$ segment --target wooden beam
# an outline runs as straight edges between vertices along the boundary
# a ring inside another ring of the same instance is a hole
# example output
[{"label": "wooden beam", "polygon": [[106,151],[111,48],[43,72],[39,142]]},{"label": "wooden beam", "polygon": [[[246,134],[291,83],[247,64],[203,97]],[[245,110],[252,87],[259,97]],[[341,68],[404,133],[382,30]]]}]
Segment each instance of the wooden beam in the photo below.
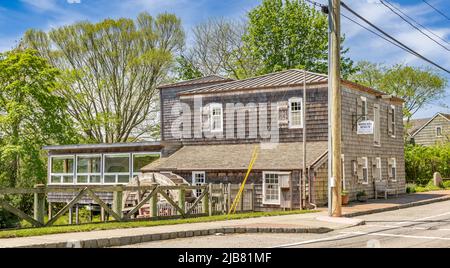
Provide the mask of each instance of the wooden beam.
[{"label": "wooden beam", "polygon": [[174,205],[174,207],[183,217],[187,214],[169,197],[164,191],[163,191],[160,189],[158,189],[158,191],[173,207]]},{"label": "wooden beam", "polygon": [[71,208],[85,195],[88,188],[89,187],[86,187],[80,191],[72,200],[57,213],[56,214],[53,218],[49,219],[49,221],[44,225],[46,226],[50,226],[59,218],[69,210],[69,208]]},{"label": "wooden beam", "polygon": [[38,227],[42,227],[43,225],[44,224],[38,221],[37,221],[30,216],[18,209],[14,207],[5,201],[4,200],[0,200],[0,207],[2,207],[6,210],[17,216],[22,219],[32,224],[33,226]]},{"label": "wooden beam", "polygon": [[122,221],[122,217],[120,216],[111,209],[110,209],[108,205],[101,200],[91,189],[87,189],[87,195],[93,199],[98,205],[105,210],[118,221]]},{"label": "wooden beam", "polygon": [[158,192],[159,188],[159,186],[156,186],[151,193],[140,202],[127,213],[124,216],[124,218],[128,219],[135,213],[147,202]]},{"label": "wooden beam", "polygon": [[[191,207],[186,213],[186,215],[189,215],[195,207],[202,199],[206,195],[207,191],[206,189],[205,191],[203,191],[201,195],[196,199],[194,203]],[[205,211],[202,212],[205,213]]]}]

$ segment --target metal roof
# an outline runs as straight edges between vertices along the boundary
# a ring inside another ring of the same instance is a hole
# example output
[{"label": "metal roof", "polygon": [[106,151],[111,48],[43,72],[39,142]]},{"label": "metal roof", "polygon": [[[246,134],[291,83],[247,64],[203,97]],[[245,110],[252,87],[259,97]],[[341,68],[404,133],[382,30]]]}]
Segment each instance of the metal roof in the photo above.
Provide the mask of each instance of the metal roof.
[{"label": "metal roof", "polygon": [[122,143],[115,143],[87,144],[65,145],[60,145],[44,146],[43,149],[48,151],[65,150],[73,150],[96,149],[104,149],[125,148],[140,147],[153,146],[157,147],[162,146],[160,141],[150,141],[148,142],[144,142]]},{"label": "metal roof", "polygon": [[211,85],[182,92],[180,95],[185,95],[205,93],[212,93],[226,91],[240,90],[260,88],[265,88],[298,85],[302,85],[305,79],[305,72],[306,74],[306,84],[322,83],[327,81],[327,77],[326,75],[295,69],[288,70],[272,73],[251,78],[224,83],[217,85]]},{"label": "metal roof", "polygon": [[198,85],[214,83],[234,81],[234,80],[230,78],[226,78],[218,75],[211,75],[203,77],[189,80],[163,85],[158,87],[159,89],[170,88],[185,86]]}]

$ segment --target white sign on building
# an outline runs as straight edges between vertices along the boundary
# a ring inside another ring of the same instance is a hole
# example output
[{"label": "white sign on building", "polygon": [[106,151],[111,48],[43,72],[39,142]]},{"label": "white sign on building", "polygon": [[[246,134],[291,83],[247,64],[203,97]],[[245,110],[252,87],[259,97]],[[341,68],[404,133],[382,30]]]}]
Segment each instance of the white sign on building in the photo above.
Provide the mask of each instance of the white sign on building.
[{"label": "white sign on building", "polygon": [[374,132],[374,121],[369,120],[365,120],[365,121],[358,122],[357,127],[357,133],[358,135],[362,135],[373,134]]}]

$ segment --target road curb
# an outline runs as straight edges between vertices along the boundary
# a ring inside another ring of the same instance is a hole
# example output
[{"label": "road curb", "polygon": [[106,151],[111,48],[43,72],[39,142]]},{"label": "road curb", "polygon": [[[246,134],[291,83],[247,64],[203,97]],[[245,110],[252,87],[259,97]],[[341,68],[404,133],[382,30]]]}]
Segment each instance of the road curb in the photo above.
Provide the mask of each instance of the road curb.
[{"label": "road curb", "polygon": [[441,202],[450,200],[450,196],[446,196],[446,197],[435,198],[433,199],[414,202],[398,205],[397,205],[390,207],[374,209],[366,211],[362,211],[344,214],[343,216],[348,217],[350,218],[359,216],[372,214],[396,210],[412,207],[425,205],[433,203]]},{"label": "road curb", "polygon": [[95,248],[116,247],[149,242],[181,238],[203,236],[221,234],[232,234],[239,233],[237,234],[250,233],[312,233],[321,234],[333,231],[333,229],[324,227],[294,228],[278,227],[225,227],[221,228],[217,228],[183,231],[178,231],[150,234],[117,237],[93,239],[89,239],[73,241],[49,243],[41,243],[23,246],[19,246],[16,248],[65,248],[70,247]]}]

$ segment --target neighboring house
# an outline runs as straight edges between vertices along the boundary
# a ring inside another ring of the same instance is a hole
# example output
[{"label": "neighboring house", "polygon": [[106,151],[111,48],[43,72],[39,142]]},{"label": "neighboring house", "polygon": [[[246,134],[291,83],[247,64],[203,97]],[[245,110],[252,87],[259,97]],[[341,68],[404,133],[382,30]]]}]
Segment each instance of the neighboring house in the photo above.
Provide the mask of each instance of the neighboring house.
[{"label": "neighboring house", "polygon": [[[317,205],[327,204],[327,142],[328,136],[327,75],[308,72],[294,69],[236,81],[232,81],[215,76],[192,80],[160,87],[162,141],[167,144],[171,142],[182,143],[181,149],[163,154],[162,158],[144,167],[141,172],[175,173],[193,184],[212,183],[242,183],[255,146],[260,146],[260,152],[247,183],[255,183],[257,207],[261,210],[277,208],[299,208],[301,199]],[[405,192],[405,180],[402,111],[403,100],[342,79],[342,126],[343,188],[349,192],[351,199],[355,199],[357,192],[364,191],[370,196],[374,196],[374,180],[385,180],[400,192]],[[357,135],[357,123],[365,120],[374,121],[374,133],[367,135]],[[302,181],[302,132],[306,125],[306,150],[307,182]],[[306,120],[304,120],[303,91],[304,81],[306,81]]]},{"label": "neighboring house", "polygon": [[450,114],[438,113],[431,118],[421,119],[414,119],[410,121],[411,126],[412,126],[408,132],[410,137],[409,137],[411,142],[418,145],[429,146],[445,143],[450,141]]}]

